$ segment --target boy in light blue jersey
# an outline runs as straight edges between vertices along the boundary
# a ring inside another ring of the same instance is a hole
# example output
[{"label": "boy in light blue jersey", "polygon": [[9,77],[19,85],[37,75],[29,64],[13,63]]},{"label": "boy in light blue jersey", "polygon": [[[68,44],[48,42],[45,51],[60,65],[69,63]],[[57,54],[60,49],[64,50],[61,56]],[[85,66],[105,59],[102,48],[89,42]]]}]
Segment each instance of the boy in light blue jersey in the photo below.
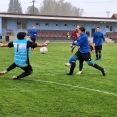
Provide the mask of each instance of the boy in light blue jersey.
[{"label": "boy in light blue jersey", "polygon": [[100,31],[100,27],[97,27],[96,30],[95,34],[94,32],[93,41],[95,49],[96,59],[94,59],[100,61],[101,59],[101,53],[102,47],[102,43],[103,41],[105,45],[106,41],[104,36]]},{"label": "boy in light blue jersey", "polygon": [[36,48],[34,47],[40,47],[47,46],[49,43],[49,41],[47,41],[43,44],[38,44],[25,39],[26,37],[26,33],[24,32],[19,32],[17,35],[17,37],[18,39],[11,42],[7,44],[4,44],[0,43],[0,47],[10,47],[8,48],[14,47],[14,63],[10,65],[7,69],[1,72],[0,71],[0,75],[3,75],[11,70],[12,70],[17,67],[21,68],[24,72],[17,76],[14,76],[11,78],[15,79],[19,79],[27,76],[31,74],[32,74],[33,70],[31,65],[30,64],[29,60],[30,54],[30,47]]},{"label": "boy in light blue jersey", "polygon": [[88,65],[93,67],[101,71],[103,76],[107,75],[106,74],[105,69],[96,64],[91,61],[90,48],[89,44],[88,39],[85,33],[85,28],[84,27],[80,27],[78,32],[80,35],[77,41],[78,42],[73,42],[72,45],[75,45],[80,47],[79,50],[74,54],[76,55],[74,55],[70,58],[68,63],[65,64],[65,66],[70,67],[70,72],[65,75],[73,75],[73,72],[76,65],[76,60],[82,61],[79,63],[81,64],[82,62],[82,65],[84,61],[86,61]]}]

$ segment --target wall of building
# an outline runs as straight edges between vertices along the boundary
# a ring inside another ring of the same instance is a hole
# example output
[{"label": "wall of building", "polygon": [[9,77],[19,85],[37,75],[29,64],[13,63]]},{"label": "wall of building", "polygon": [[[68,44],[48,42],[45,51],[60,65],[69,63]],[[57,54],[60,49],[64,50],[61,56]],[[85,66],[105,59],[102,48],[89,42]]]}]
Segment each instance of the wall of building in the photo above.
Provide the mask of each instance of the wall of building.
[{"label": "wall of building", "polygon": [[[11,30],[13,30],[15,36],[18,32],[22,31],[27,32],[28,32],[28,30],[32,28],[33,24],[34,26],[35,24],[37,28],[37,29],[41,31],[42,30],[52,30],[57,31],[55,30],[59,31],[57,30],[73,31],[76,27],[76,25],[80,25],[80,26],[84,25],[86,29],[86,31],[88,31],[92,36],[92,29],[94,29],[98,26],[102,27],[101,28],[101,32],[105,34],[106,34],[106,25],[111,25],[115,26],[113,28],[114,32],[117,32],[117,23],[113,23],[99,22],[94,22],[78,21],[61,21],[57,20],[59,21],[55,20],[57,21],[53,20],[35,20],[31,19],[33,20],[20,19],[16,19],[0,18],[0,33],[4,34],[2,35],[7,35],[7,29],[13,29]],[[21,30],[17,29],[17,22],[26,22],[27,26],[27,29],[25,30]],[[2,20],[7,22],[7,27],[8,28],[6,29],[2,29]],[[48,26],[45,25],[45,23],[48,23]],[[40,25],[36,25],[37,23]],[[58,24],[58,26],[55,25]],[[67,26],[64,25],[67,24]]]},{"label": "wall of building", "polygon": [[2,18],[0,16],[0,35],[2,35]]}]

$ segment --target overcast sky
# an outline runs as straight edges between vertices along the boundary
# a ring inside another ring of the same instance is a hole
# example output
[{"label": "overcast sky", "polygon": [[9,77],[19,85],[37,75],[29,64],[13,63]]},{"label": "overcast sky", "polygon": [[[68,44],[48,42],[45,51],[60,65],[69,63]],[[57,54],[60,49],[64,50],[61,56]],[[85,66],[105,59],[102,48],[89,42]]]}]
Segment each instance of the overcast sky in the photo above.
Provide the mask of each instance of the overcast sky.
[{"label": "overcast sky", "polygon": [[[78,8],[84,9],[84,13],[83,16],[92,17],[107,17],[107,15],[108,17],[107,12],[109,12],[109,17],[113,16],[112,15],[112,14],[117,13],[117,0],[65,0],[63,1],[67,1],[71,3],[72,5],[77,7]],[[28,6],[31,6],[32,5],[31,1],[33,0],[19,0],[20,4],[21,3],[24,14]],[[9,2],[11,0],[0,0],[1,1],[2,1],[0,5],[0,12],[2,12],[7,11]],[[35,3],[35,7],[39,8],[41,3],[42,3],[43,0],[34,0],[36,1]]]}]

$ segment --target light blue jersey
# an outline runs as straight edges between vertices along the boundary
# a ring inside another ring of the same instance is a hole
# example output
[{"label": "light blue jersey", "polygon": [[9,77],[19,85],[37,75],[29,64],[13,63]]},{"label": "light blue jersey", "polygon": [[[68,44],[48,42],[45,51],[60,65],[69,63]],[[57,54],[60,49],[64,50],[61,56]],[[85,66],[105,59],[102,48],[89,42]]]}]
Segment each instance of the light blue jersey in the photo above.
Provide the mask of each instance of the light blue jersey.
[{"label": "light blue jersey", "polygon": [[[31,49],[27,48],[27,41],[29,41],[24,39],[22,40],[15,40],[13,41],[14,49],[15,56],[14,57],[14,61],[16,65],[20,67],[24,67],[28,66],[28,59],[30,54],[30,50]],[[28,58],[27,56],[28,54]]]}]

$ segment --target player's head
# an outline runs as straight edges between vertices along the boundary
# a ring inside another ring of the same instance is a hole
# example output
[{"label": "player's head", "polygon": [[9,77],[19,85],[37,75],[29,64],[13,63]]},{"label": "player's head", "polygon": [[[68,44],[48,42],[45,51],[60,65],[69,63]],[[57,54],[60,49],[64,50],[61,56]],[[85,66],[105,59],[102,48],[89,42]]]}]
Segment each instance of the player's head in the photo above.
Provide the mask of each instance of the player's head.
[{"label": "player's head", "polygon": [[80,26],[78,24],[76,27],[77,32],[79,30]]},{"label": "player's head", "polygon": [[84,27],[80,27],[78,32],[80,35],[85,33],[85,28]]},{"label": "player's head", "polygon": [[96,32],[100,32],[100,27],[96,27]]},{"label": "player's head", "polygon": [[34,29],[36,29],[36,26],[34,25],[31,27]]},{"label": "player's head", "polygon": [[26,35],[26,33],[24,32],[19,32],[17,35],[17,39],[21,40],[25,39]]}]

